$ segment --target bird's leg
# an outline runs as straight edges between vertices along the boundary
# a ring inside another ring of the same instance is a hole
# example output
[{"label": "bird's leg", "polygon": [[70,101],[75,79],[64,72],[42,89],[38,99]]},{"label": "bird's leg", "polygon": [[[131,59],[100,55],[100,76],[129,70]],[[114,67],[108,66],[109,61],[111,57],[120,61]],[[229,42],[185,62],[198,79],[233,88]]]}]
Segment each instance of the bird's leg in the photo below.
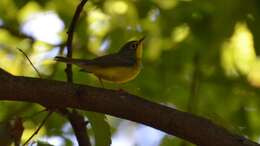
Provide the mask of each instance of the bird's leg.
[{"label": "bird's leg", "polygon": [[99,76],[98,79],[102,87],[103,89],[104,87],[104,85],[102,80]]}]

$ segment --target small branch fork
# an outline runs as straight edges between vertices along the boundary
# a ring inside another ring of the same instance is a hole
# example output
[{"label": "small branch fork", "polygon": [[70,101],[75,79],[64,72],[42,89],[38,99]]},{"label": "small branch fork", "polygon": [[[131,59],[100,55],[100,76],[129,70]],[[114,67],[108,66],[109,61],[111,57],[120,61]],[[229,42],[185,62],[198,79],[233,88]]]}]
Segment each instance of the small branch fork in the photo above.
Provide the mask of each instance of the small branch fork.
[{"label": "small branch fork", "polygon": [[[51,115],[53,111],[49,111],[46,117],[45,116],[42,122],[41,122],[38,128],[34,132],[26,141],[23,145],[24,146],[26,146],[35,135],[37,135],[40,130],[44,125],[48,119]],[[38,74],[39,78],[43,79],[40,73],[34,65],[28,56],[22,49],[18,48],[17,48],[26,58],[29,62],[30,64],[36,72]]]},{"label": "small branch fork", "polygon": [[[60,108],[58,111],[64,115],[66,115],[71,124],[77,139],[79,146],[91,146],[86,127],[86,122],[84,121],[84,117],[81,115],[75,110],[70,111],[65,108]],[[70,58],[72,57],[72,49],[73,33],[75,29],[77,21],[84,6],[88,0],[82,0],[77,7],[67,33],[68,34],[68,38],[65,45],[68,51],[67,57]],[[37,129],[31,136],[23,145],[24,146],[35,136],[46,122],[47,120],[51,115],[53,111],[51,110],[50,110],[47,115],[41,123],[40,125]],[[67,75],[67,80],[69,83],[73,83],[73,79],[72,66],[68,63],[65,71]],[[26,58],[42,80],[42,76],[33,64],[27,55],[24,51],[18,48],[17,48]]]}]

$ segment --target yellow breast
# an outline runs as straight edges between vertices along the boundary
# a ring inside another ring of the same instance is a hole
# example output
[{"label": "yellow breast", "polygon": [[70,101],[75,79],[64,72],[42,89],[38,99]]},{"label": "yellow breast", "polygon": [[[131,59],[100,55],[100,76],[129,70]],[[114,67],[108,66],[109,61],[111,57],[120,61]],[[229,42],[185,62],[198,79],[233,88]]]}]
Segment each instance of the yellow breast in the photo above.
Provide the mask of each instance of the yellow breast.
[{"label": "yellow breast", "polygon": [[136,59],[136,63],[134,65],[130,66],[111,66],[107,67],[95,65],[88,65],[84,66],[79,65],[87,71],[94,74],[98,77],[105,80],[110,81],[117,83],[124,83],[129,81],[135,78],[139,73],[141,69],[141,64],[142,52],[143,42],[141,42],[138,47],[134,55],[135,55]]},{"label": "yellow breast", "polygon": [[141,69],[141,63],[139,60],[138,63],[133,66],[125,66],[127,67],[122,66],[110,67],[104,67],[90,66],[89,65],[87,70],[94,74],[98,77],[105,80],[110,81],[117,83],[124,83],[129,81],[135,78],[139,73]]}]

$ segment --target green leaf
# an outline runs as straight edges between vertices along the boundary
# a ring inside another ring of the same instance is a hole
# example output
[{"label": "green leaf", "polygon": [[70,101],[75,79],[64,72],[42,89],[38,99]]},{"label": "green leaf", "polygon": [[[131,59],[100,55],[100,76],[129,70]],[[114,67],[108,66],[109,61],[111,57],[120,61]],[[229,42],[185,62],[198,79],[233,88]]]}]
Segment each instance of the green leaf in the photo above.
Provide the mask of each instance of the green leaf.
[{"label": "green leaf", "polygon": [[106,116],[103,114],[96,113],[92,112],[86,112],[87,117],[91,125],[92,129],[94,133],[95,139],[95,146],[110,146],[111,142],[111,134],[109,125],[106,119]]}]

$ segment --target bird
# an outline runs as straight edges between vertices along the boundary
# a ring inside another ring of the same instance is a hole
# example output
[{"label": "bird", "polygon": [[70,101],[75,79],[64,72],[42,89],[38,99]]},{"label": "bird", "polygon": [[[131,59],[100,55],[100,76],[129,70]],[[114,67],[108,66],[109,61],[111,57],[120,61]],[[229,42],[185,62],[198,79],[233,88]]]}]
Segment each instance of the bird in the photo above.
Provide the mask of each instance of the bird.
[{"label": "bird", "polygon": [[80,67],[82,71],[94,74],[99,80],[100,84],[101,82],[102,87],[104,87],[103,80],[104,80],[116,83],[125,83],[129,81],[134,79],[139,73],[141,71],[142,65],[142,59],[143,45],[145,37],[140,38],[142,39],[129,41],[122,46],[119,50],[119,51],[115,53],[109,54],[92,59],[82,59],[70,58],[59,56],[55,56],[55,60],[59,62],[63,62],[68,64],[72,64],[76,65]]}]

